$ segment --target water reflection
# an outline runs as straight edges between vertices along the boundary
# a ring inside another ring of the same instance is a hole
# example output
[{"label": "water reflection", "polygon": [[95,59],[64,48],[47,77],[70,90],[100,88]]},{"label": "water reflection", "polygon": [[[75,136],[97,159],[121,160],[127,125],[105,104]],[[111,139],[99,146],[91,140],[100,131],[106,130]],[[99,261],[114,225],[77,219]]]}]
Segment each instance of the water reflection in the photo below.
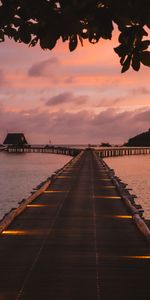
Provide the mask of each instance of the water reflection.
[{"label": "water reflection", "polygon": [[142,155],[140,156],[128,156],[120,157],[106,158],[105,160],[108,165],[115,170],[116,175],[120,177],[124,182],[128,184],[128,187],[133,189],[134,190],[129,192],[136,195],[137,195],[136,203],[141,204],[144,210],[144,214],[145,218],[150,219],[150,182],[149,178],[150,172],[150,156],[148,155]]},{"label": "water reflection", "polygon": [[21,154],[22,155],[15,154],[11,154],[0,152],[0,220],[4,214],[8,212],[12,207],[16,207],[17,203],[23,198],[28,197],[33,188],[37,186],[40,182],[45,180],[48,177],[55,171],[60,168],[69,161],[72,157],[61,155],[37,153]]}]

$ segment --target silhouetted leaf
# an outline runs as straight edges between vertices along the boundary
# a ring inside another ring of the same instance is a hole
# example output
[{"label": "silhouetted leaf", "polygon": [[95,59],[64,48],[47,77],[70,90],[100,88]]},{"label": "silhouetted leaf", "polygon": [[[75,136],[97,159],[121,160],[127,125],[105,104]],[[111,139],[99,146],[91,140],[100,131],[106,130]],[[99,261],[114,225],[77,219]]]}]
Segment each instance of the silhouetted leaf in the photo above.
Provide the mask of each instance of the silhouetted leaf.
[{"label": "silhouetted leaf", "polygon": [[142,36],[148,36],[148,34],[144,28],[141,28],[141,32]]},{"label": "silhouetted leaf", "polygon": [[63,42],[67,41],[69,37],[68,36],[68,35],[63,34],[62,36],[62,40]]},{"label": "silhouetted leaf", "polygon": [[33,39],[32,39],[29,45],[30,47],[34,47],[37,43],[38,42],[38,38],[37,37]]},{"label": "silhouetted leaf", "polygon": [[149,66],[150,68],[150,52],[149,51],[145,51],[140,54],[140,59],[143,65],[144,64],[145,66]]},{"label": "silhouetted leaf", "polygon": [[20,26],[18,31],[20,39],[23,43],[28,44],[30,43],[31,39],[31,33],[30,33],[28,24],[23,24],[25,25]]},{"label": "silhouetted leaf", "polygon": [[82,27],[80,31],[80,35],[83,39],[87,39],[89,36],[88,28],[84,27],[83,28]]},{"label": "silhouetted leaf", "polygon": [[42,49],[47,49],[52,50],[55,46],[57,41],[56,37],[50,36],[45,35],[45,36],[40,39],[40,45]]},{"label": "silhouetted leaf", "polygon": [[77,39],[77,35],[71,35],[69,41],[69,47],[70,51],[74,51],[76,48],[78,43]]},{"label": "silhouetted leaf", "polygon": [[89,33],[89,42],[93,44],[97,43],[99,41],[100,37],[100,35],[98,35],[95,31],[94,33],[93,31]]},{"label": "silhouetted leaf", "polygon": [[125,72],[129,69],[131,61],[131,57],[129,55],[123,64],[123,67],[121,71],[121,73],[124,73]]},{"label": "silhouetted leaf", "polygon": [[[150,0],[129,0],[127,1],[115,0],[44,0],[34,1],[26,0],[0,0],[0,42],[4,41],[4,36],[8,36],[18,42],[22,42],[34,47],[39,40],[42,49],[53,49],[61,36],[63,42],[69,40],[69,47],[70,51],[75,50],[78,45],[78,38],[83,45],[82,39],[87,39],[89,42],[94,44],[99,42],[100,38],[107,39],[112,39],[113,23],[120,31],[119,41],[120,45],[114,49],[119,56],[122,67],[123,65],[122,72],[125,72],[129,67],[131,62],[130,58],[132,57],[132,66],[135,71],[139,70],[140,60],[144,65],[149,66],[149,55],[147,50],[149,46],[149,38],[145,41],[142,39],[146,36],[148,37],[147,27],[150,28]],[[138,59],[138,51],[141,55]]]},{"label": "silhouetted leaf", "polygon": [[20,38],[23,43],[28,44],[30,43],[31,39],[31,35],[30,34],[26,32],[27,33],[21,34],[20,33]]},{"label": "silhouetted leaf", "polygon": [[146,41],[143,41],[138,45],[138,49],[141,51],[146,50],[150,45],[150,41],[148,40],[144,40]]},{"label": "silhouetted leaf", "polygon": [[122,66],[125,60],[127,55],[125,54],[126,55],[122,55],[122,57],[120,59],[120,63]]},{"label": "silhouetted leaf", "polygon": [[133,55],[132,62],[132,68],[136,71],[138,71],[140,68],[140,63],[139,56],[140,55],[137,54]]},{"label": "silhouetted leaf", "polygon": [[7,35],[9,38],[13,38],[16,33],[16,29],[13,28],[9,26],[6,28],[5,27],[4,34]]},{"label": "silhouetted leaf", "polygon": [[2,31],[0,31],[0,42],[4,42],[4,32]]},{"label": "silhouetted leaf", "polygon": [[83,39],[80,35],[79,38],[82,48],[83,46]]},{"label": "silhouetted leaf", "polygon": [[127,49],[126,45],[122,44],[118,46],[119,47],[114,48],[114,50],[119,56],[120,57],[124,56],[128,53],[128,49]]},{"label": "silhouetted leaf", "polygon": [[22,20],[20,18],[16,17],[14,17],[12,21],[12,23],[13,23],[15,27],[20,27],[18,26],[22,25]]},{"label": "silhouetted leaf", "polygon": [[17,30],[13,36],[15,42],[21,42],[20,39],[18,31]]}]

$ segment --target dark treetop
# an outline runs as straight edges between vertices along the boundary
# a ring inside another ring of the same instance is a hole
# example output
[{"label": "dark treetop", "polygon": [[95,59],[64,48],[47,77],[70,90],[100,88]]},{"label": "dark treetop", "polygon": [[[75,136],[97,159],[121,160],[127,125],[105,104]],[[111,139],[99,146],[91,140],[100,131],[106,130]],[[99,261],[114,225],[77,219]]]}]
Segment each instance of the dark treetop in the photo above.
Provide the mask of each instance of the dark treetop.
[{"label": "dark treetop", "polygon": [[0,41],[3,42],[6,36],[13,39],[17,42],[22,42],[28,44],[32,47],[39,43],[42,49],[53,49],[60,37],[63,42],[68,41],[70,51],[74,51],[80,41],[82,46],[85,38],[91,43],[96,43],[102,38],[111,40],[115,23],[120,31],[119,40],[119,46],[114,49],[119,56],[122,67],[122,72],[127,71],[131,65],[134,70],[138,71],[141,63],[150,67],[150,53],[148,49],[150,42],[147,37],[150,26],[150,0],[69,0],[2,0],[0,2]]},{"label": "dark treetop", "polygon": [[134,147],[134,146],[137,147],[150,147],[150,129],[146,132],[144,132],[133,137],[129,139],[127,143],[126,142],[125,146]]}]

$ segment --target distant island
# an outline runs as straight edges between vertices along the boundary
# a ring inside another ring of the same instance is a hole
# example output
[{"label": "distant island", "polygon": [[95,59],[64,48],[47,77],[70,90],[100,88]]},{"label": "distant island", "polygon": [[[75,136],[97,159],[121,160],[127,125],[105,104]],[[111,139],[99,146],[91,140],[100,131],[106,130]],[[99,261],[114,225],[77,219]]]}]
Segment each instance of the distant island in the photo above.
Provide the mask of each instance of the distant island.
[{"label": "distant island", "polygon": [[139,147],[137,146],[142,147],[150,147],[150,129],[146,132],[144,132],[133,137],[128,140],[128,142],[124,144],[124,146],[133,147],[135,146]]}]

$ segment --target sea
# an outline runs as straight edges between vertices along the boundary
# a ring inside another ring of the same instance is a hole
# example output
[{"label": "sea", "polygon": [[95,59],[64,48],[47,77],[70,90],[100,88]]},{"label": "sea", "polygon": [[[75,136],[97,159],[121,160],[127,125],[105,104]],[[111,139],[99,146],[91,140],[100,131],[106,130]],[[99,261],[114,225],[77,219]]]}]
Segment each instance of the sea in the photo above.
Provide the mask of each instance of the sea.
[{"label": "sea", "polygon": [[[53,172],[59,169],[72,159],[72,157],[63,155],[40,153],[26,153],[18,154],[12,153],[12,154],[5,152],[0,152],[0,221],[5,214],[13,208],[17,207],[19,202],[24,198],[27,198],[33,190],[35,188],[43,181],[50,177]],[[106,163],[115,170],[115,174],[121,178],[124,182],[128,184],[128,187],[134,189],[130,192],[137,196],[136,201],[139,204],[141,204],[144,210],[144,217],[150,220],[150,156],[149,155],[139,155],[134,156],[129,156],[105,158]]]},{"label": "sea", "polygon": [[141,205],[144,210],[144,214],[143,215],[146,219],[150,220],[150,155],[133,155],[129,156],[125,156],[115,157],[105,158],[105,162],[115,171],[115,175],[119,177],[123,182],[127,184],[127,188],[131,189],[130,193],[137,196],[138,197],[134,199],[136,203]]},{"label": "sea", "polygon": [[22,153],[20,154],[10,153],[4,152],[0,152],[0,221],[5,214],[13,208],[17,207],[19,202],[24,198],[26,198],[30,195],[34,188],[49,177],[50,177],[52,173],[64,166],[68,162],[73,158],[71,156],[43,153]]}]

